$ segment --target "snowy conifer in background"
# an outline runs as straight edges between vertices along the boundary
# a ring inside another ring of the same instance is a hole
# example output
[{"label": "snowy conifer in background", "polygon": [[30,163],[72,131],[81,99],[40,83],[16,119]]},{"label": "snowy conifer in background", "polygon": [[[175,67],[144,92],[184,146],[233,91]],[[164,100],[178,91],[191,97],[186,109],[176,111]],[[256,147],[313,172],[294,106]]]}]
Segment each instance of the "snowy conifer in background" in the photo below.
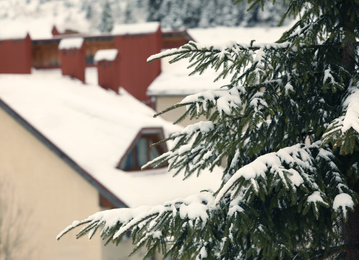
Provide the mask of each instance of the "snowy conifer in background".
[{"label": "snowy conifer in background", "polygon": [[180,1],[164,0],[149,0],[147,10],[147,21],[159,21],[164,29],[182,29],[204,27],[204,28],[218,26],[257,26],[261,25],[268,26],[272,26],[277,25],[280,19],[280,15],[277,14],[285,9],[282,5],[270,6],[263,12],[259,12],[260,8],[256,8],[252,13],[245,13],[249,6],[246,2],[242,2],[233,7],[232,1],[202,0],[184,0]]},{"label": "snowy conifer in background", "polygon": [[[92,237],[97,229],[101,229],[100,236],[109,241],[119,242],[130,230],[136,249],[146,247],[149,255],[157,251],[177,259],[359,259],[359,210],[358,203],[359,181],[359,88],[356,50],[359,25],[359,2],[351,0],[291,0],[283,17],[297,17],[297,22],[274,44],[257,44],[253,41],[247,44],[231,43],[224,46],[207,46],[191,42],[178,49],[152,56],[149,60],[171,56],[173,62],[183,59],[190,59],[192,73],[200,73],[207,69],[212,68],[218,71],[218,78],[230,77],[230,84],[221,88],[189,96],[171,108],[186,106],[188,111],[179,120],[186,116],[194,118],[204,115],[207,121],[191,125],[169,138],[175,142],[173,149],[152,162],[152,164],[168,162],[170,168],[187,177],[226,162],[221,185],[218,191],[205,191],[184,199],[180,199],[155,207],[145,207],[134,209],[118,209],[96,213],[84,221],[73,223],[60,236],[77,226],[84,225],[78,236],[88,233]],[[251,1],[254,9],[260,4],[266,8],[267,0]],[[281,5],[283,1],[274,1],[274,5]]]},{"label": "snowy conifer in background", "polygon": [[108,33],[111,32],[114,26],[114,19],[113,19],[111,6],[109,2],[110,1],[106,1],[103,6],[100,23],[98,28],[100,32],[104,33]]}]

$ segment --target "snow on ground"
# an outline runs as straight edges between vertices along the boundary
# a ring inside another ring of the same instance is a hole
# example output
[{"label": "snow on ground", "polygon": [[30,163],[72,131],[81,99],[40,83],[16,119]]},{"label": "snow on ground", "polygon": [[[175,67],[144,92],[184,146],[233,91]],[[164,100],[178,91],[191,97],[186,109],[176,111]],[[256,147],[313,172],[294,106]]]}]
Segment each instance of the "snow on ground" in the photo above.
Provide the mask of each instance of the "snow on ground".
[{"label": "snow on ground", "polygon": [[88,67],[90,68],[86,68],[85,73],[85,79],[87,84],[92,85],[97,85],[98,83],[98,77],[97,68],[95,67]]},{"label": "snow on ground", "polygon": [[[182,176],[172,178],[172,173],[167,173],[166,169],[149,170],[140,172],[124,172],[115,168],[120,159],[135,136],[142,127],[155,127],[162,126],[167,133],[179,130],[175,126],[159,118],[153,119],[154,111],[136,100],[126,92],[122,91],[122,95],[117,95],[94,84],[82,84],[80,81],[61,76],[60,70],[34,70],[31,75],[22,75],[0,74],[0,98],[35,127],[90,174],[128,205],[132,207],[160,204],[165,201],[188,196],[203,189],[217,189],[220,182],[220,174],[207,173],[198,178],[194,177],[182,182]],[[92,74],[97,70],[90,69],[85,76]],[[96,77],[92,75],[89,81],[93,81]]]}]

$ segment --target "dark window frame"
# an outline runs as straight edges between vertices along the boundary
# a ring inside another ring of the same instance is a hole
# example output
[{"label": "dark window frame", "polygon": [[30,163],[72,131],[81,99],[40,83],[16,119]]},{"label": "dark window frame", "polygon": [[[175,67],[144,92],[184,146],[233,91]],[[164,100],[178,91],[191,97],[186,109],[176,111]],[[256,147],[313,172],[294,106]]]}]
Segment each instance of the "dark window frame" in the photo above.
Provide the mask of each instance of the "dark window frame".
[{"label": "dark window frame", "polygon": [[[139,162],[138,154],[137,149],[137,145],[141,139],[146,139],[146,150],[147,148],[146,154],[147,158],[146,159],[146,163],[151,160],[151,149],[155,149],[159,156],[160,155],[168,151],[166,143],[162,143],[155,146],[151,148],[150,145],[158,142],[164,139],[164,134],[162,128],[142,128],[136,136],[115,168],[128,172],[135,171],[140,171],[142,166]],[[132,162],[130,161],[131,167],[127,167],[122,164],[127,162],[125,160],[131,160],[128,156],[131,156],[131,152],[132,154]],[[161,168],[168,166],[165,164]]]}]

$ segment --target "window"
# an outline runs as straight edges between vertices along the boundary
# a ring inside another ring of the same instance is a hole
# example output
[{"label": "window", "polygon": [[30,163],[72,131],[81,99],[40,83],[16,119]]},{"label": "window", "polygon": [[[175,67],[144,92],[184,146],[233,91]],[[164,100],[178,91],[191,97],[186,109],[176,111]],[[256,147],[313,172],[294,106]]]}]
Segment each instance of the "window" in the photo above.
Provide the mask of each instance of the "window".
[{"label": "window", "polygon": [[143,129],[137,137],[135,141],[123,158],[121,160],[117,167],[122,170],[129,171],[140,170],[142,166],[151,160],[155,159],[157,157],[167,151],[167,147],[165,144],[161,144],[151,147],[151,145],[163,139],[162,129]]}]

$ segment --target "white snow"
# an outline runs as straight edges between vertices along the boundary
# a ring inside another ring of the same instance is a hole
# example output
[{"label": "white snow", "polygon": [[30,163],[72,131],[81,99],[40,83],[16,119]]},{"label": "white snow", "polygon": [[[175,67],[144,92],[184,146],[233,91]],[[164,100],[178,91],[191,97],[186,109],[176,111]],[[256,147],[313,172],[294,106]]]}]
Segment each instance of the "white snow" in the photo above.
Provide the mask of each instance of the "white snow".
[{"label": "white snow", "polygon": [[230,42],[245,43],[249,44],[251,40],[255,40],[255,43],[273,43],[279,39],[283,32],[291,26],[291,25],[283,27],[258,27],[254,28],[242,27],[223,27],[205,28],[207,29],[200,28],[192,29],[188,29],[188,32],[196,42],[203,43],[207,44],[208,43],[216,45],[223,45],[223,43]]},{"label": "white snow", "polygon": [[[149,230],[156,226],[157,226],[159,217],[167,212],[175,214],[178,212],[181,218],[188,218],[194,221],[198,219],[202,220],[203,225],[205,224],[208,218],[207,210],[209,210],[213,207],[214,197],[212,192],[202,192],[195,195],[189,196],[183,199],[177,199],[165,202],[163,205],[151,206],[144,206],[133,208],[123,208],[107,210],[96,213],[81,221],[75,221],[58,234],[57,239],[70,230],[84,223],[88,223],[86,225],[91,226],[97,223],[104,224],[102,228],[101,234],[105,233],[117,223],[120,222],[123,224],[113,236],[112,238],[115,239],[125,233],[134,225],[139,224],[144,220],[148,221]],[[148,232],[148,235],[156,237],[159,235],[158,231],[155,229]]]},{"label": "white snow", "polygon": [[96,63],[102,60],[113,61],[115,60],[118,54],[118,50],[116,49],[108,49],[104,50],[101,50],[97,51],[94,57],[94,62]]},{"label": "white snow", "polygon": [[1,21],[2,25],[1,34],[1,38],[5,38],[9,39],[14,38],[18,38],[28,32],[32,40],[43,39],[48,39],[52,37],[51,29],[52,31],[53,22],[45,19],[32,19],[22,18],[24,19],[10,20],[5,20]]},{"label": "white snow", "polygon": [[[39,40],[52,38],[52,29],[55,25],[60,33],[69,30],[75,31],[85,35],[100,34],[98,28],[98,24],[102,9],[102,1],[91,1],[92,10],[85,8],[90,4],[82,0],[69,0],[53,1],[33,0],[29,1],[21,0],[0,0],[0,22],[1,26],[0,35],[0,39],[21,38],[24,32],[29,32],[31,39]],[[126,17],[117,17],[114,28],[115,34],[142,33],[150,33],[155,32],[158,28],[159,23],[132,25],[121,25],[124,21]],[[118,15],[120,9],[125,8],[122,1],[116,1],[112,3],[114,15]],[[145,17],[137,17],[136,21],[146,21]],[[90,19],[88,15],[92,16]]]},{"label": "white snow", "polygon": [[[220,183],[220,174],[204,173],[198,178],[194,177],[183,181],[181,176],[173,177],[165,168],[138,172],[124,172],[115,168],[117,164],[138,132],[145,127],[163,127],[166,135],[181,129],[159,118],[153,119],[154,111],[138,101],[121,89],[121,95],[117,95],[110,91],[105,90],[96,85],[90,84],[84,85],[80,81],[61,76],[61,70],[33,71],[32,75],[22,75],[0,74],[0,98],[29,122],[103,185],[130,207],[136,207],[142,205],[156,205],[168,200],[187,196],[198,192],[203,189],[216,189]],[[97,72],[92,68],[90,72]]]},{"label": "white snow", "polygon": [[315,203],[320,202],[324,204],[324,203],[326,204],[323,199],[319,191],[317,191],[313,192],[309,197],[308,195],[307,202],[311,203]]},{"label": "white snow", "polygon": [[359,133],[359,91],[357,87],[351,89],[351,93],[349,97],[345,100],[344,105],[345,106],[347,111],[343,120],[343,124],[342,131],[343,133],[352,128],[358,133]]},{"label": "white snow", "polygon": [[188,134],[194,132],[199,131],[203,133],[204,134],[209,131],[213,130],[214,126],[214,123],[211,121],[201,121],[187,126],[183,129],[179,135],[186,133]]},{"label": "white snow", "polygon": [[29,32],[25,29],[19,28],[21,29],[10,27],[3,27],[3,25],[0,31],[0,40],[17,39],[25,39],[28,33]]},{"label": "white snow", "polygon": [[[181,96],[193,94],[204,91],[218,89],[222,86],[230,82],[229,77],[214,82],[214,80],[219,74],[212,69],[208,69],[201,75],[196,74],[191,76],[189,81],[188,76],[191,71],[186,68],[190,65],[187,60],[182,60],[173,64],[168,64],[171,57],[167,57],[161,60],[162,64],[162,72],[160,76],[155,79],[148,89],[147,94],[153,96]],[[263,47],[273,45],[274,42],[279,39],[282,34],[289,26],[274,28],[243,28],[237,27],[233,28],[221,27],[202,29],[188,29],[187,31],[199,46],[207,47],[213,45],[220,49],[233,46],[237,42],[249,46],[250,42],[255,39],[256,44]],[[172,53],[178,49],[165,50],[162,54],[151,56],[151,59],[161,56],[164,53]],[[218,55],[226,55],[225,50]],[[261,57],[259,53],[258,60]]]},{"label": "white snow", "polygon": [[33,0],[29,1],[21,0],[2,0],[0,3],[0,13],[1,27],[0,34],[5,34],[7,38],[11,38],[15,35],[24,32],[29,32],[31,39],[48,39],[53,37],[51,31],[54,24],[61,33],[66,29],[76,30],[83,33],[88,33],[94,29],[94,27],[85,17],[85,11],[79,12],[81,4],[81,1],[76,0],[68,1],[41,1]]},{"label": "white snow", "polygon": [[155,33],[158,29],[160,25],[158,22],[149,22],[147,23],[125,24],[116,24],[113,29],[111,33],[112,35],[116,35],[135,34],[144,34]]},{"label": "white snow", "polygon": [[353,86],[348,90],[349,94],[347,98],[343,102],[344,111],[344,115],[337,118],[329,125],[327,129],[332,129],[326,132],[323,136],[323,138],[327,138],[331,136],[335,132],[339,131],[342,137],[348,130],[352,128],[359,135],[359,93],[358,86]]},{"label": "white snow", "polygon": [[[308,179],[304,170],[311,170],[311,158],[307,150],[307,146],[296,145],[280,149],[279,151],[266,154],[259,157],[255,160],[239,169],[236,173],[231,176],[218,193],[216,200],[216,204],[227,194],[236,189],[239,180],[242,179],[249,180],[253,188],[258,193],[258,185],[257,180],[261,178],[266,179],[269,173],[269,172],[286,186],[295,189],[304,183],[304,180],[302,176],[306,176],[306,179]],[[287,169],[283,166],[283,162],[289,165],[289,169]],[[292,167],[297,166],[299,167],[296,169]],[[314,186],[314,182],[310,185]]]},{"label": "white snow", "polygon": [[186,202],[181,205],[179,211],[181,218],[188,218],[192,220],[199,218],[204,222],[206,222],[208,218],[207,209],[208,209],[207,205],[203,204],[200,196],[196,195],[194,195],[186,199]]},{"label": "white snow", "polygon": [[336,196],[333,203],[333,209],[336,211],[338,211],[340,207],[343,211],[344,215],[346,215],[347,211],[347,208],[354,209],[354,203],[351,196],[346,193],[341,193]]},{"label": "white snow", "polygon": [[59,50],[70,49],[80,49],[82,46],[84,42],[84,39],[81,37],[73,37],[71,38],[66,38],[61,40],[59,44]]},{"label": "white snow", "polygon": [[169,64],[170,57],[161,60],[162,67],[162,71],[160,75],[152,82],[147,91],[147,94],[151,96],[182,96],[196,93],[202,91],[213,89],[217,89],[224,85],[229,83],[229,80],[220,80],[214,83],[213,80],[219,75],[213,70],[207,70],[201,75],[196,74],[188,78],[190,72],[187,68],[189,64],[187,60],[183,60],[172,64]]}]

